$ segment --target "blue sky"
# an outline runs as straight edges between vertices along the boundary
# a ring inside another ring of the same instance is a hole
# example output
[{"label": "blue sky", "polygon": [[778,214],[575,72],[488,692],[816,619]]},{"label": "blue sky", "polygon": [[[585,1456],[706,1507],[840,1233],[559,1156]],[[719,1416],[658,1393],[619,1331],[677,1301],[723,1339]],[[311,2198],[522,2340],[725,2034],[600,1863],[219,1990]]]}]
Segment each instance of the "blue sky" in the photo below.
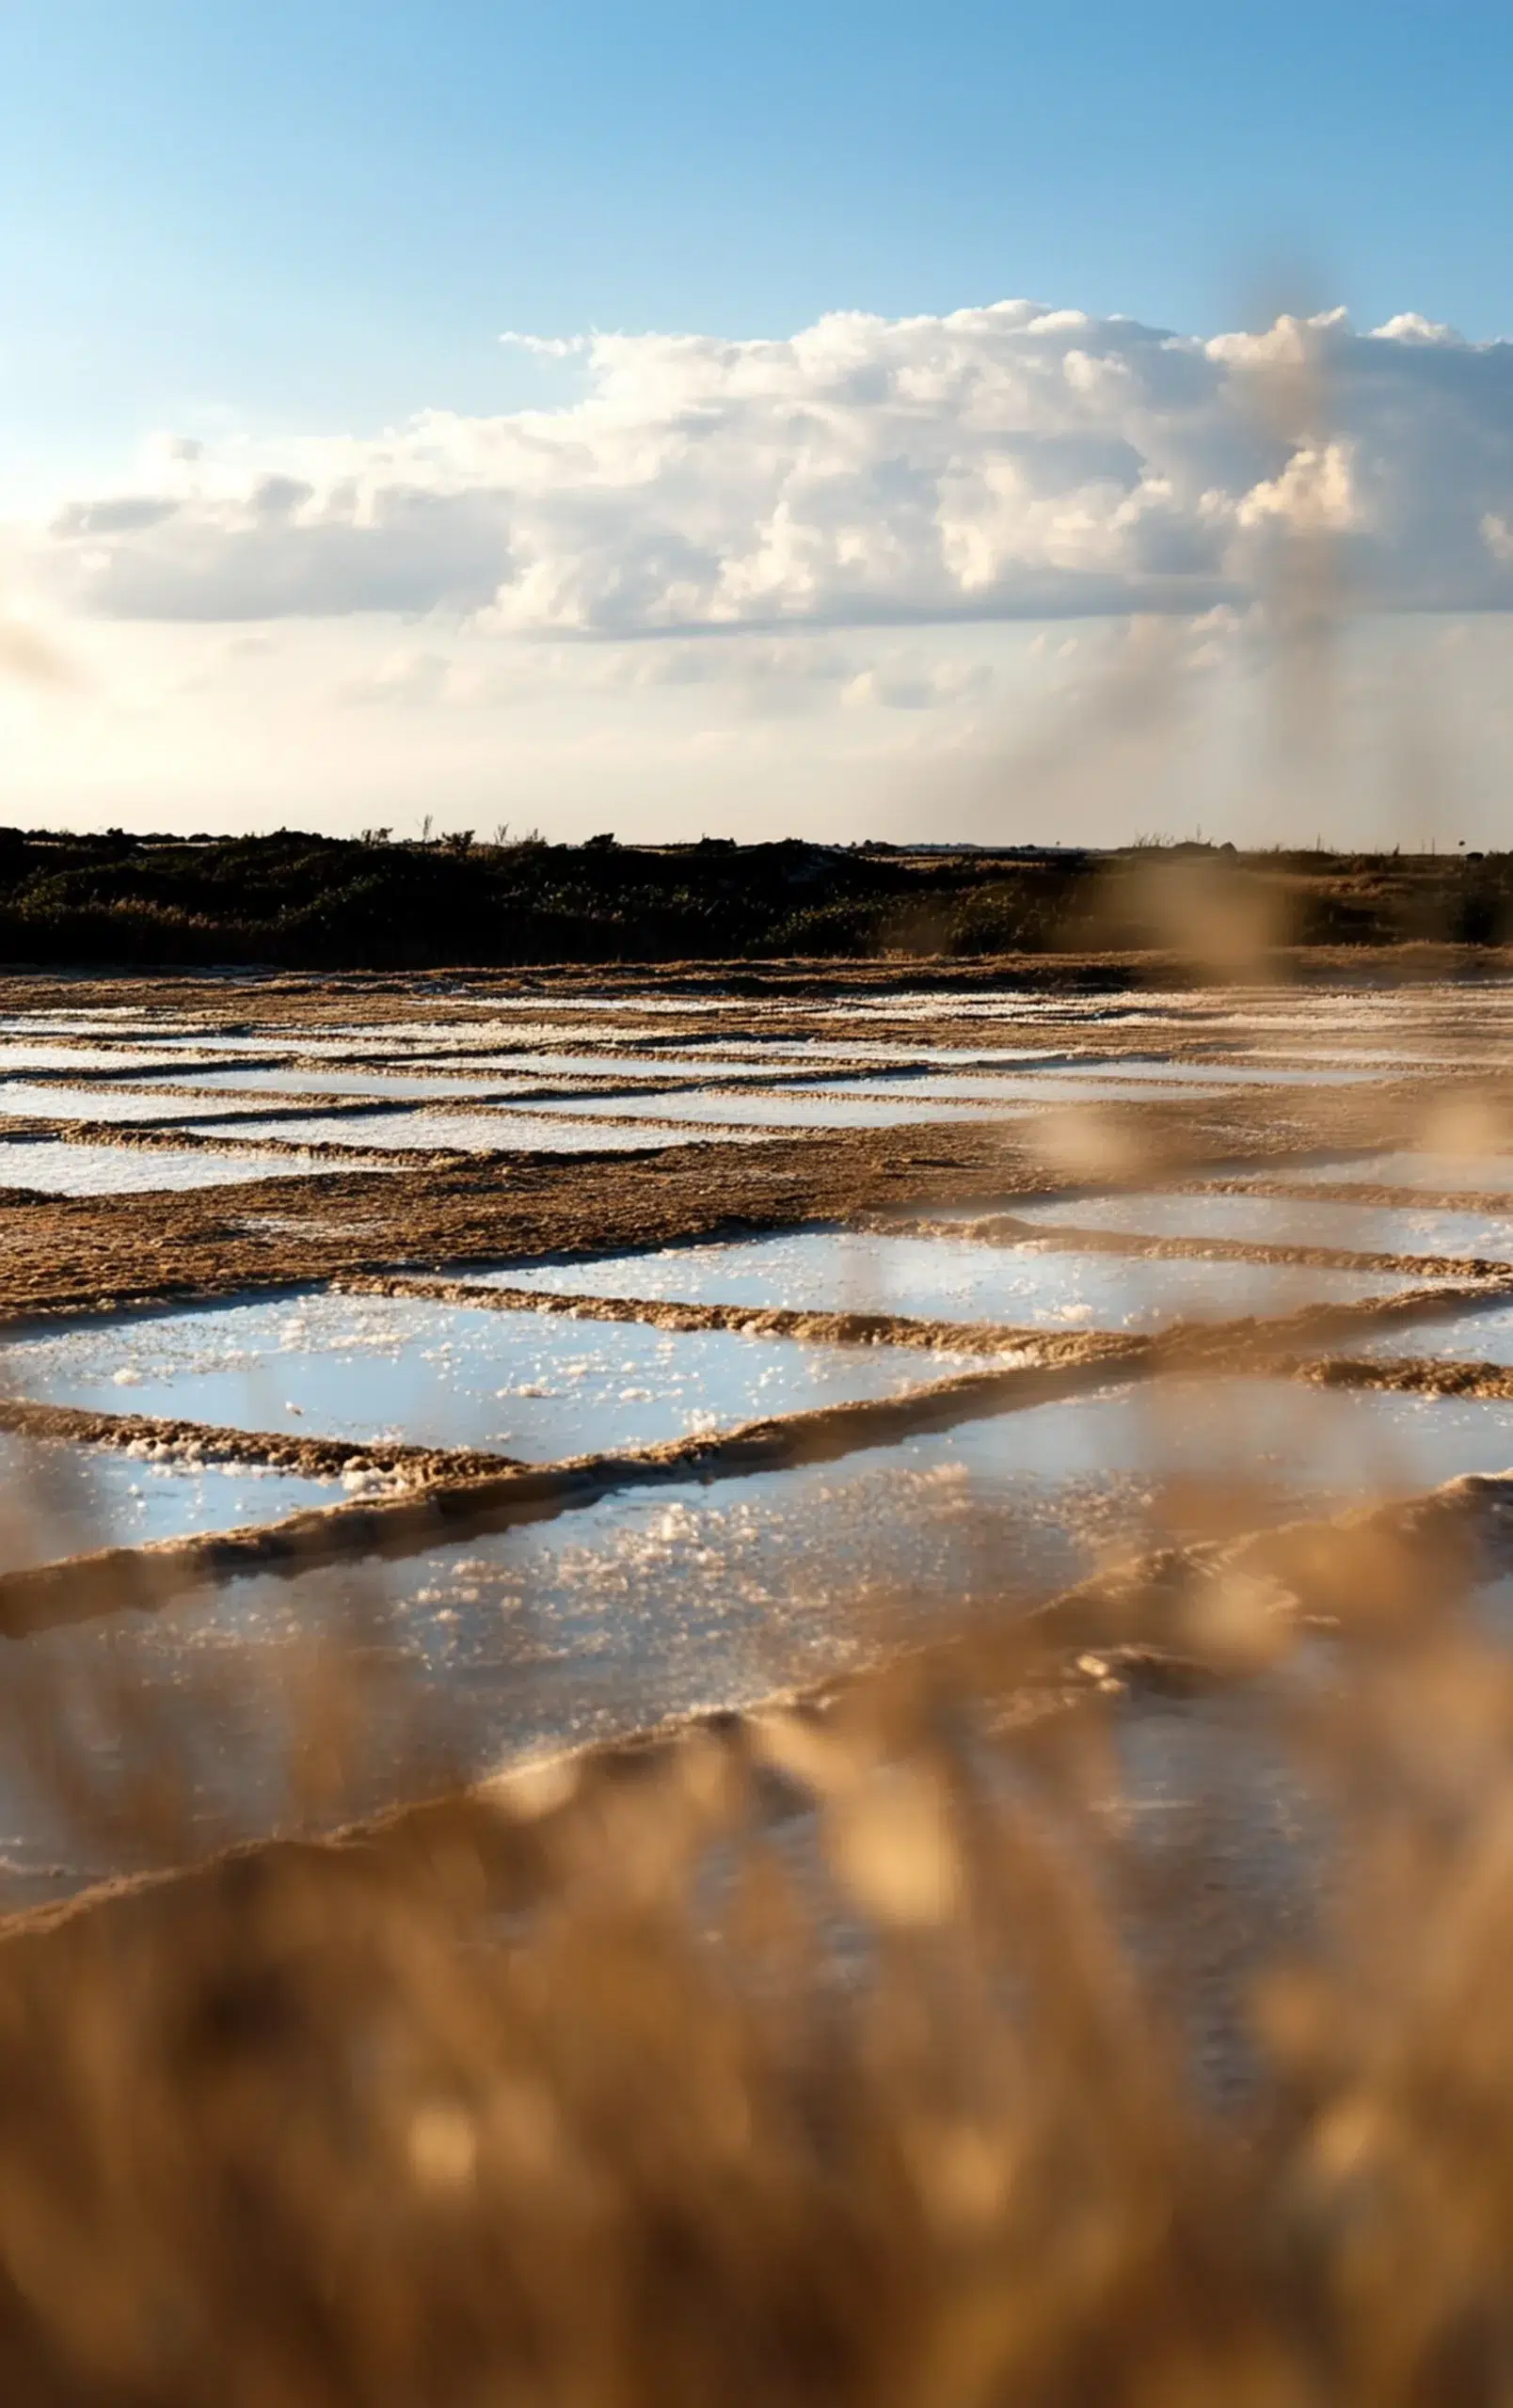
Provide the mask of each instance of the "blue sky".
[{"label": "blue sky", "polygon": [[[717,773],[744,814],[791,760],[800,810],[841,793],[840,817],[898,805],[925,726],[994,748],[1053,661],[1107,649],[1127,612],[1187,610],[1202,658],[1247,613],[1261,537],[1320,510],[1366,553],[1395,607],[1502,613],[1513,556],[1513,418],[1495,337],[1513,331],[1505,108],[1513,79],[1513,11],[1488,7],[848,5],[367,5],[341,0],[5,0],[0,8],[0,646],[27,682],[20,756],[40,808],[130,813],[137,797],[199,794],[228,729],[242,731],[227,812],[358,816],[376,779],[380,817],[433,778],[441,808],[485,816],[496,762],[534,818],[600,824],[621,781],[629,812],[699,813]],[[1192,441],[1194,395],[1147,343],[1136,398],[1116,407],[1124,317],[1189,341],[1338,304],[1362,331],[1413,311],[1470,339],[1458,351],[1409,328],[1384,400],[1383,352],[1340,352],[1340,388],[1359,416],[1329,454],[1319,429],[1295,429],[1298,458],[1234,456],[1231,355],[1206,363],[1206,432]],[[718,357],[712,344],[799,336],[836,312],[871,312],[877,334],[801,356]],[[1092,333],[1044,336],[952,319],[1018,294],[1086,314]],[[766,470],[804,412],[833,416],[844,376],[848,483],[802,446]],[[581,674],[519,646],[580,639],[662,646]],[[692,499],[677,451],[689,410],[719,435],[720,475]],[[675,653],[690,622],[757,643],[801,623],[811,651]],[[1039,446],[1010,508],[1001,467],[974,450],[984,410],[1008,440]],[[590,331],[698,337],[694,367],[664,349],[583,350]],[[901,635],[820,650],[857,617],[899,624]],[[530,461],[544,417],[556,485],[543,498]],[[500,342],[506,328],[577,344],[561,356]],[[942,415],[916,443],[922,375]],[[913,343],[889,329],[916,317],[946,330]],[[941,557],[920,564],[920,493]],[[1044,376],[1061,379],[1055,427],[1040,409]],[[876,524],[892,551],[858,568]],[[437,539],[420,559],[416,494]]]},{"label": "blue sky", "polygon": [[1513,84],[1513,12],[1497,7],[1324,5],[861,6],[772,0],[752,7],[554,0],[552,7],[334,0],[8,0],[0,14],[0,390],[12,445],[91,454],[134,429],[225,408],[262,426],[374,425],[438,402],[477,411],[536,396],[493,341],[503,326],[563,334],[593,327],[778,335],[840,307],[897,316],[1022,294],[1202,333],[1251,321],[1269,300],[1345,301],[1365,325],[1410,307],[1479,337],[1513,331],[1506,100]]}]

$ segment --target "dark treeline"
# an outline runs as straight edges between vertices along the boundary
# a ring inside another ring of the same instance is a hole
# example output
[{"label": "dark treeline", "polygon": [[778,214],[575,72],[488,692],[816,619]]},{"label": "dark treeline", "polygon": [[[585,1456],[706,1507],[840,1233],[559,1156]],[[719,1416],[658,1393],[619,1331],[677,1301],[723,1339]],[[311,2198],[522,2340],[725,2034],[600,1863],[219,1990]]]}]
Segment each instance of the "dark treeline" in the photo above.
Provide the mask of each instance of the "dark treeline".
[{"label": "dark treeline", "polygon": [[1431,941],[1487,945],[1513,941],[1513,855],[1354,856],[1319,851],[1250,854],[1197,845],[1104,853],[1076,850],[925,853],[876,845],[836,848],[795,841],[639,848],[599,838],[581,846],[341,839],[297,832],[226,839],[61,834],[0,829],[0,948],[11,964],[262,964],[317,969],[895,956],[972,958],[1009,953],[1109,952],[1171,943],[1174,904],[1187,927],[1234,914],[1265,943],[1342,945]]}]

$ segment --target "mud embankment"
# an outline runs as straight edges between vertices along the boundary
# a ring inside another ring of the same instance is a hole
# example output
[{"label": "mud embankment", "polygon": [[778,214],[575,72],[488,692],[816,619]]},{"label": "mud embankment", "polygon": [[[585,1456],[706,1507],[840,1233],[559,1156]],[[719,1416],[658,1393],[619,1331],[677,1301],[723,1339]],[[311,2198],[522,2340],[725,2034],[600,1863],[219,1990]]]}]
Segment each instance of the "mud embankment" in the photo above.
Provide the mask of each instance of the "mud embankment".
[{"label": "mud embankment", "polygon": [[181,1418],[107,1412],[0,1397],[0,1432],[43,1443],[59,1441],[107,1449],[154,1462],[256,1465],[321,1480],[360,1475],[392,1480],[395,1485],[419,1485],[434,1480],[483,1477],[518,1465],[519,1459],[489,1450],[451,1450],[382,1440],[354,1441],[222,1427]]},{"label": "mud embankment", "polygon": [[77,1959],[119,1969],[123,1943],[175,1946],[208,1912],[234,1918],[297,1893],[309,1902],[329,1884],[428,1886],[464,1879],[473,1911],[518,1916],[555,1896],[590,1836],[624,1828],[617,1802],[638,1795],[656,1814],[663,1782],[743,1798],[756,1823],[778,1824],[822,1804],[837,1763],[873,1758],[900,1676],[916,1697],[972,1698],[982,1730],[1011,1735],[1049,1718],[1135,1708],[1145,1695],[1178,1696],[1243,1681],[1277,1664],[1302,1635],[1321,1630],[1344,1647],[1446,1608],[1513,1560],[1513,1475],[1460,1481],[1409,1499],[1130,1560],[1070,1589],[1009,1625],[978,1623],[812,1688],[778,1687],[761,1707],[695,1715],[438,1793],[432,1785],[407,1802],[319,1835],[249,1842],[195,1863],[96,1883],[69,1898],[0,1919],[8,1964],[50,1972]]}]

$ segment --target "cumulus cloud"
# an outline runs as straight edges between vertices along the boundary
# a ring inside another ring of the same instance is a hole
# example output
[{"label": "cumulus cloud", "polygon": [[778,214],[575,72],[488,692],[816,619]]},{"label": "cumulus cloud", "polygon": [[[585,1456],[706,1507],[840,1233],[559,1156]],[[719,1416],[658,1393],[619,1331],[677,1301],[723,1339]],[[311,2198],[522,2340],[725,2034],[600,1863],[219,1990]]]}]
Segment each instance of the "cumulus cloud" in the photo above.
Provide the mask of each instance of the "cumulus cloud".
[{"label": "cumulus cloud", "polygon": [[1340,313],[1205,341],[1123,320],[1011,302],[934,318],[834,314],[783,341],[625,335],[507,340],[553,358],[581,352],[587,389],[570,405],[480,419],[433,410],[377,438],[315,438],[276,446],[160,444],[151,489],[78,498],[42,539],[50,574],[77,608],[124,619],[210,621],[369,612],[455,612],[487,633],[600,638],[1140,613],[1194,615],[1251,601],[1294,537],[1336,547],[1342,578],[1382,607],[1478,610],[1513,607],[1513,345],[1478,345],[1413,314],[1359,335]]},{"label": "cumulus cloud", "polygon": [[1449,325],[1429,320],[1416,312],[1400,312],[1373,331],[1374,338],[1455,346],[1463,344],[1463,338]]}]

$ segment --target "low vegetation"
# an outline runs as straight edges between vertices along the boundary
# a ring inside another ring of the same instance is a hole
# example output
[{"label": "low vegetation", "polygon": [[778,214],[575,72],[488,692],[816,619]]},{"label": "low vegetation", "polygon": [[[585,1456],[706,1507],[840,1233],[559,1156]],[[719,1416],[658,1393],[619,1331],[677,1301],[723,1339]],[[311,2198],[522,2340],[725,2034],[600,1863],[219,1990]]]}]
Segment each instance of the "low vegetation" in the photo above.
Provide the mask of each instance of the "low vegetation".
[{"label": "low vegetation", "polygon": [[0,946],[10,962],[171,965],[249,963],[312,969],[794,958],[957,958],[1161,949],[1173,932],[1216,916],[1253,945],[1378,946],[1424,942],[1489,947],[1513,940],[1513,855],[1393,856],[1275,851],[1257,855],[1198,845],[1101,853],[1077,849],[923,852],[875,845],[834,848],[793,840],[740,847],[718,840],[663,848],[620,845],[606,833],[577,847],[525,840],[482,843],[468,831],[405,843],[377,829],[351,840],[295,832],[226,839],[71,835],[0,829]]}]

